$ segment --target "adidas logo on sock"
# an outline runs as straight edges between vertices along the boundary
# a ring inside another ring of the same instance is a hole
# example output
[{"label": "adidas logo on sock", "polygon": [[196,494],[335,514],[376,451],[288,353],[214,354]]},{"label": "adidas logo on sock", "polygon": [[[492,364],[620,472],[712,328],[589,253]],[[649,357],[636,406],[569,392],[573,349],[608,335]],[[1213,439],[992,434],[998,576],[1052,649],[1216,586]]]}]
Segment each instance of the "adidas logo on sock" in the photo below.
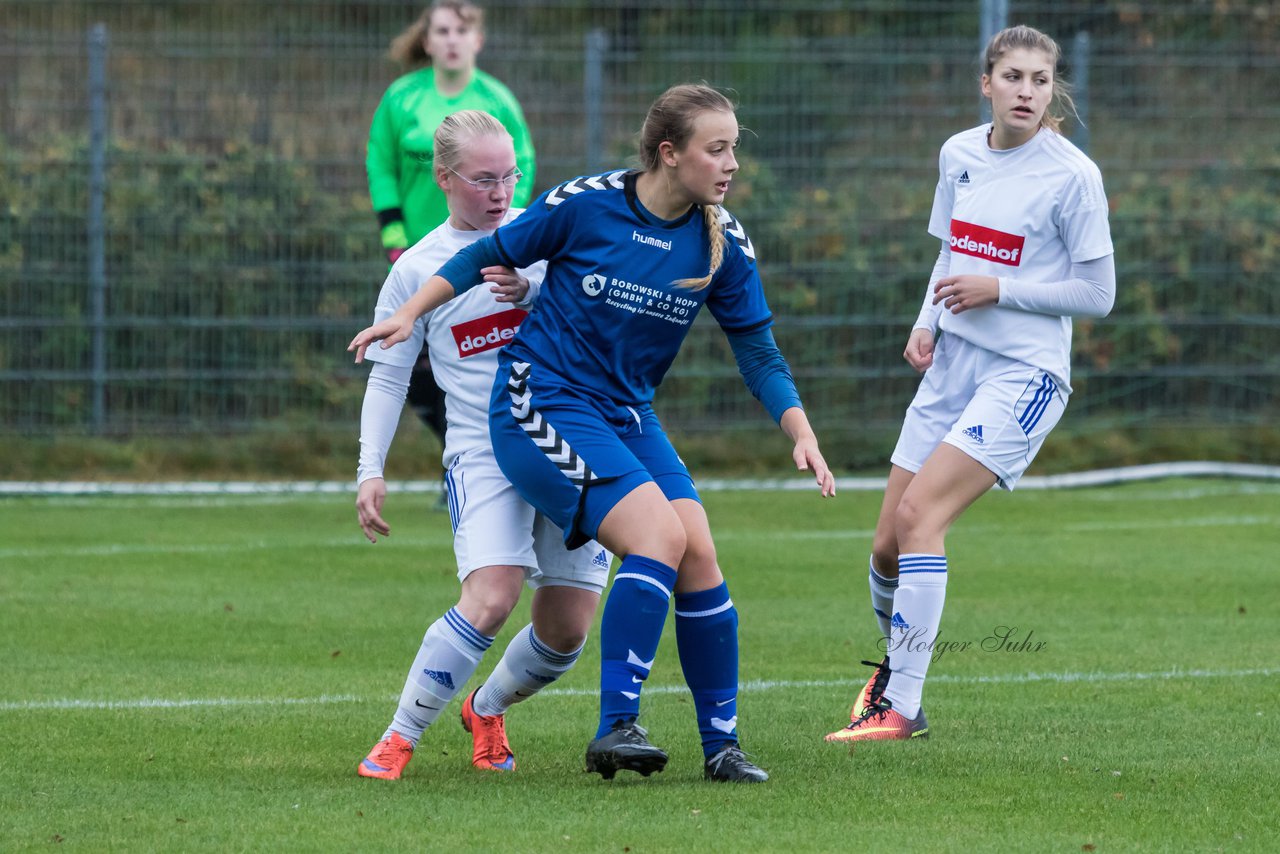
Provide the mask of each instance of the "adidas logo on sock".
[{"label": "adidas logo on sock", "polygon": [[962,431],[963,434],[976,442],[980,444],[984,444],[983,433],[983,428],[981,425],[977,425],[966,428]]},{"label": "adidas logo on sock", "polygon": [[447,689],[452,690],[456,690],[450,673],[446,671],[436,671],[429,669],[424,669],[423,673],[433,680]]},{"label": "adidas logo on sock", "polygon": [[899,612],[895,612],[892,618],[891,623],[892,628],[905,631],[911,628]]},{"label": "adidas logo on sock", "polygon": [[970,185],[970,179],[966,169],[957,180],[957,184],[962,185]]},{"label": "adidas logo on sock", "polygon": [[592,566],[599,568],[608,569],[610,564],[610,563],[606,555],[606,551],[602,549],[592,560]]}]

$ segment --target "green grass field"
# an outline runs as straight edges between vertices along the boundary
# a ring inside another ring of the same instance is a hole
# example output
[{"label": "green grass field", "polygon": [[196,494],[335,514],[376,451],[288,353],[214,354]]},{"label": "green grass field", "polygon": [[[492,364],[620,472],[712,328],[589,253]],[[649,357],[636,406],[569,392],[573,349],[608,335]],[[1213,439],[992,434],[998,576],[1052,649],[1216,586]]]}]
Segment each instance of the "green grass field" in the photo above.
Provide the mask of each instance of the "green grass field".
[{"label": "green grass field", "polygon": [[[430,730],[400,783],[357,779],[354,768],[388,723],[406,671],[426,626],[457,598],[446,516],[428,511],[429,495],[390,496],[393,538],[374,547],[362,541],[349,497],[203,498],[8,498],[0,501],[0,850],[294,850],[659,851],[1273,851],[1280,708],[1280,483],[1174,480],[1117,487],[986,496],[952,531],[944,639],[956,645],[934,663],[924,697],[932,732],[928,741],[836,748],[821,737],[842,723],[875,649],[864,570],[879,494],[846,492],[826,503],[810,492],[711,492],[705,499],[741,620],[743,744],[773,777],[765,786],[730,786],[704,783],[691,703],[682,683],[670,626],[646,692],[644,724],[673,757],[665,773],[647,779],[625,774],[609,784],[582,771],[582,752],[595,727],[596,642],[561,683],[510,713],[507,725],[521,765],[516,775],[483,774],[469,767],[470,741],[451,710]],[[480,669],[492,668],[506,639],[528,619],[522,605]]]}]

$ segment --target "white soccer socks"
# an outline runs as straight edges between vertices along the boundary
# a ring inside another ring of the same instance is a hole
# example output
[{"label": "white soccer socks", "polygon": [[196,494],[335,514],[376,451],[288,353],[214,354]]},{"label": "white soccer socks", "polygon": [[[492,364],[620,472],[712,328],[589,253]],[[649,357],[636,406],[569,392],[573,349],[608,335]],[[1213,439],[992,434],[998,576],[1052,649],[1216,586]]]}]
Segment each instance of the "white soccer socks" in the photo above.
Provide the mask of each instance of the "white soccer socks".
[{"label": "white soccer socks", "polygon": [[947,561],[945,555],[904,554],[899,557],[898,587],[893,599],[889,653],[891,674],[883,696],[891,702],[893,709],[909,719],[914,719],[920,712],[922,689],[937,637],[944,604],[947,579]]},{"label": "white soccer socks", "polygon": [[582,647],[567,653],[558,652],[545,644],[538,638],[531,623],[519,632],[508,645],[500,661],[473,699],[473,708],[476,714],[487,717],[504,714],[509,707],[530,697],[557,680],[573,666],[582,651]]},{"label": "white soccer socks", "polygon": [[393,721],[382,738],[388,738],[393,731],[415,746],[425,730],[435,721],[443,709],[472,676],[493,638],[480,633],[454,607],[427,629],[409,673]]}]

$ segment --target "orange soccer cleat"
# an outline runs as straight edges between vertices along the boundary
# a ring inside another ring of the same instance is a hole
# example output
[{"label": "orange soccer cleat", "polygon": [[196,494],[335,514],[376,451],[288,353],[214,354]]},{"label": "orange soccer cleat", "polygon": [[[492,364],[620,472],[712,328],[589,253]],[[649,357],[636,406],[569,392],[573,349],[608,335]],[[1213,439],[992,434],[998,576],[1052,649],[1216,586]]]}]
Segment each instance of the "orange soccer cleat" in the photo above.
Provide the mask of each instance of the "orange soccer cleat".
[{"label": "orange soccer cleat", "polygon": [[358,776],[392,780],[399,779],[404,768],[412,757],[414,747],[397,733],[393,732],[389,737],[379,742],[357,768]]},{"label": "orange soccer cleat", "polygon": [[928,737],[928,724],[922,709],[914,719],[909,719],[893,709],[887,699],[881,698],[879,702],[865,709],[860,717],[845,728],[829,734],[824,739],[829,742],[844,743],[878,740],[903,740]]},{"label": "orange soccer cleat", "polygon": [[476,692],[480,689],[475,689],[466,697],[461,710],[462,727],[473,736],[473,752],[472,765],[479,769],[503,772],[510,772],[516,770],[516,762],[505,732],[504,715],[482,716],[474,711],[473,702]]}]

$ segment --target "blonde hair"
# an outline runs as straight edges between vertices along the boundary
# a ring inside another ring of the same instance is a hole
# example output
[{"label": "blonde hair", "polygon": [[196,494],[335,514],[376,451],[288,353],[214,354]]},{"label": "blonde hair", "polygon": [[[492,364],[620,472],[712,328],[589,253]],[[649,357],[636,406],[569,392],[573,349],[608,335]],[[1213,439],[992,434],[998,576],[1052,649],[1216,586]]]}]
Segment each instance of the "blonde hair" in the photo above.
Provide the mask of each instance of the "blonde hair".
[{"label": "blonde hair", "polygon": [[1042,52],[1048,57],[1054,70],[1053,99],[1041,118],[1041,126],[1060,133],[1064,115],[1052,115],[1051,109],[1054,103],[1079,120],[1079,116],[1070,93],[1070,86],[1058,76],[1058,66],[1061,56],[1061,49],[1054,39],[1042,32],[1026,25],[1016,25],[996,33],[989,41],[983,53],[983,75],[990,77],[995,66],[1004,55],[1013,50],[1023,49]]},{"label": "blonde hair", "polygon": [[511,137],[505,127],[492,115],[478,110],[463,110],[449,115],[438,126],[433,137],[433,161],[435,169],[445,171],[455,169],[461,162],[469,144],[479,138],[487,136]]},{"label": "blonde hair", "polygon": [[[683,149],[692,137],[694,122],[700,114],[710,111],[733,113],[735,109],[731,100],[721,92],[705,84],[682,84],[671,87],[656,99],[649,109],[639,135],[639,158],[642,171],[655,174],[661,167],[660,144],[669,141],[676,150]],[[709,272],[703,277],[678,280],[674,285],[694,290],[700,290],[708,286],[723,261],[726,241],[723,225],[720,221],[720,208],[716,205],[702,205],[702,212],[709,236]]]},{"label": "blonde hair", "polygon": [[478,32],[483,33],[483,9],[468,0],[434,0],[421,14],[416,21],[404,30],[392,40],[388,52],[389,58],[403,67],[410,68],[424,67],[431,64],[431,57],[426,53],[423,42],[429,30],[433,13],[441,9],[453,11],[466,24]]}]

